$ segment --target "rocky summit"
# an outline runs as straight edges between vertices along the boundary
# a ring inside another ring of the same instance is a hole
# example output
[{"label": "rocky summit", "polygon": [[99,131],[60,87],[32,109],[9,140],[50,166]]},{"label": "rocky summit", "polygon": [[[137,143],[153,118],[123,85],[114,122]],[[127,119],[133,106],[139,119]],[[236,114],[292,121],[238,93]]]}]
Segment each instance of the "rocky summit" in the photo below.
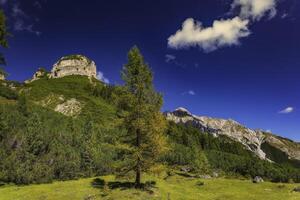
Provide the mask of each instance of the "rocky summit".
[{"label": "rocky summit", "polygon": [[61,58],[60,60],[55,63],[52,70],[51,71],[50,77],[53,78],[60,78],[65,76],[74,75],[80,75],[97,78],[96,77],[97,73],[95,62],[86,57],[82,55],[69,55],[71,56],[66,56]]},{"label": "rocky summit", "polygon": [[180,107],[174,111],[165,113],[167,119],[173,122],[192,126],[201,130],[201,132],[206,132],[212,134],[216,137],[220,135],[224,135],[235,141],[236,141],[244,145],[246,149],[247,149],[254,153],[261,159],[266,160],[273,161],[273,157],[269,155],[267,149],[271,148],[275,148],[281,153],[286,155],[287,159],[294,160],[300,160],[300,144],[284,138],[279,137],[275,135],[259,130],[255,130],[248,128],[241,124],[231,119],[225,119],[213,118],[204,116],[200,116],[194,115],[185,108]]}]

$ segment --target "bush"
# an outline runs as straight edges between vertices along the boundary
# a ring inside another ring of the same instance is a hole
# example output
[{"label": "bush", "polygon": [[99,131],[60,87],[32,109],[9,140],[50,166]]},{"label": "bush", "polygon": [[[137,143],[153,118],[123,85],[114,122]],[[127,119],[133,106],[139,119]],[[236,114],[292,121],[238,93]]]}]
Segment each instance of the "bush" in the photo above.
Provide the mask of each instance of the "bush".
[{"label": "bush", "polygon": [[204,186],[204,182],[200,181],[199,181],[195,183],[197,184],[195,185],[200,186]]}]

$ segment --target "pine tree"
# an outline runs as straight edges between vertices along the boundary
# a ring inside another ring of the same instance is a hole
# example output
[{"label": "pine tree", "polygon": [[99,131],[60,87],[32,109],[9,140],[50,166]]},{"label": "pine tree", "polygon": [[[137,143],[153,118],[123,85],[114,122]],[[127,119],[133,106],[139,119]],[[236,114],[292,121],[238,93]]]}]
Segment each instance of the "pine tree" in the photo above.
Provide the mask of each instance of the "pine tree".
[{"label": "pine tree", "polygon": [[125,141],[128,146],[129,152],[126,157],[127,171],[134,170],[136,175],[135,184],[137,188],[141,188],[141,173],[148,170],[154,163],[156,158],[162,153],[165,148],[164,132],[166,125],[164,118],[160,112],[160,109],[162,105],[162,96],[156,92],[153,86],[153,75],[147,64],[145,64],[144,60],[138,48],[134,47],[128,52],[128,62],[124,67],[122,73],[122,77],[125,82],[125,86],[132,96],[128,117],[127,115],[125,122],[127,129],[127,134],[125,138]]},{"label": "pine tree", "polygon": [[[8,47],[7,39],[8,33],[6,29],[6,18],[2,10],[0,10],[0,46],[6,48]],[[3,55],[2,54],[1,52],[0,54],[0,65],[1,65],[5,64],[5,60]],[[0,71],[0,73],[4,73],[5,72],[1,72],[2,71],[4,70],[2,70]]]}]

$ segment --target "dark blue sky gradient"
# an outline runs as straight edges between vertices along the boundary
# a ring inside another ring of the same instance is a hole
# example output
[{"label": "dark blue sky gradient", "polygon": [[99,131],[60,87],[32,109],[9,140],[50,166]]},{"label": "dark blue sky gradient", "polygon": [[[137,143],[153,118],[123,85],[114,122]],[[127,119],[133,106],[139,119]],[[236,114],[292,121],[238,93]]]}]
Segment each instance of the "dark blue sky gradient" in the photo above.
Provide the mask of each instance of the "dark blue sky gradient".
[{"label": "dark blue sky gradient", "polygon": [[[231,17],[226,14],[230,8],[231,0],[189,0],[185,1],[175,0],[170,1],[164,0],[111,0],[103,1],[89,0],[83,1],[59,0],[39,0],[41,7],[34,6],[35,0],[22,1],[12,0],[4,6],[7,16],[12,16],[11,9],[16,2],[26,14],[26,22],[34,25],[33,29],[42,33],[38,36],[28,31],[15,31],[13,27],[14,21],[13,17],[9,17],[10,29],[14,36],[9,39],[10,48],[4,51],[8,64],[5,69],[10,73],[9,79],[22,81],[31,77],[34,72],[39,66],[43,66],[49,70],[60,57],[71,54],[84,54],[95,61],[100,71],[114,84],[122,84],[120,77],[120,70],[126,62],[126,54],[132,45],[138,45],[155,74],[155,87],[164,94],[164,110],[172,110],[180,106],[185,107],[195,114],[234,119],[251,128],[261,128],[300,141],[300,4],[295,0],[281,0],[278,6],[276,18],[266,19],[250,24],[251,36],[242,39],[240,46],[225,47],[210,53],[205,53],[196,48],[192,48],[184,50],[175,50],[167,47],[167,38],[178,30],[185,19],[191,17],[200,21],[206,26],[210,26],[214,19]],[[165,58],[166,53],[176,56],[176,62],[166,63]],[[279,111],[290,106],[294,108],[294,112],[287,114],[278,114]],[[193,90],[197,95],[187,95],[188,90]],[[285,18],[281,18],[285,14],[289,14]]]}]

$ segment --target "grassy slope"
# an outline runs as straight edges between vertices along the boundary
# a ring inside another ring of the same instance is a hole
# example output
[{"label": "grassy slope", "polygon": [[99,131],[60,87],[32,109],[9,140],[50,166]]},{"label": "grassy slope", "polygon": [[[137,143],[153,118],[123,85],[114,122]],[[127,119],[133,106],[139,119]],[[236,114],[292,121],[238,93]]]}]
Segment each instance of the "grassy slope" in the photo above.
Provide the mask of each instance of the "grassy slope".
[{"label": "grassy slope", "polygon": [[[63,101],[58,98],[62,96],[65,100],[67,100],[74,98],[81,102],[84,106],[82,110],[81,115],[82,116],[88,113],[92,114],[93,118],[103,124],[108,124],[112,123],[115,119],[116,115],[116,111],[115,106],[108,103],[100,97],[96,97],[92,95],[91,86],[91,82],[87,77],[81,76],[68,76],[63,78],[55,79],[48,79],[44,78],[33,82],[24,86],[21,90],[30,100],[35,102],[39,104],[47,104],[45,107],[53,109]],[[93,80],[93,84],[97,84],[101,87],[105,87],[102,83],[96,80]]]},{"label": "grassy slope", "polygon": [[[154,191],[154,194],[138,191],[134,189],[120,189],[108,190],[107,196],[102,196],[103,190],[92,186],[93,178],[74,181],[58,182],[51,184],[35,185],[19,187],[15,186],[7,186],[0,188],[0,200],[61,200],[70,199],[74,200],[93,199],[113,199],[122,200],[129,199],[133,200],[162,199],[168,199],[168,195],[170,200],[216,200],[263,200],[267,199],[278,200],[300,200],[300,193],[292,192],[292,189],[297,186],[294,184],[278,184],[270,183],[254,184],[249,181],[224,179],[201,180],[206,184],[203,186],[196,186],[198,179],[191,179],[174,176],[166,180],[148,176],[147,179],[154,180],[157,182],[157,187]],[[107,176],[105,177],[100,177],[108,181],[115,181],[113,176]]]}]

